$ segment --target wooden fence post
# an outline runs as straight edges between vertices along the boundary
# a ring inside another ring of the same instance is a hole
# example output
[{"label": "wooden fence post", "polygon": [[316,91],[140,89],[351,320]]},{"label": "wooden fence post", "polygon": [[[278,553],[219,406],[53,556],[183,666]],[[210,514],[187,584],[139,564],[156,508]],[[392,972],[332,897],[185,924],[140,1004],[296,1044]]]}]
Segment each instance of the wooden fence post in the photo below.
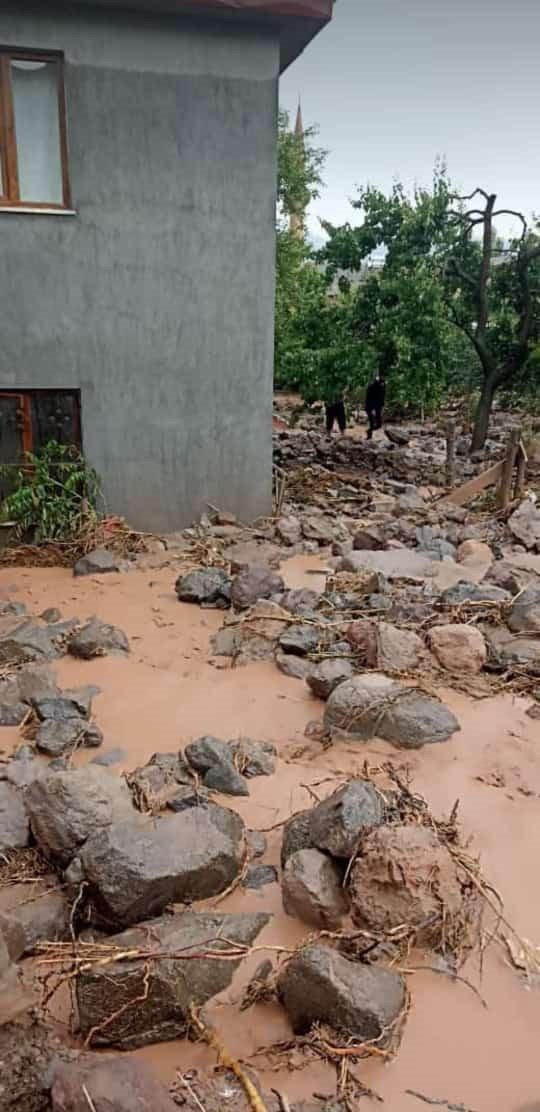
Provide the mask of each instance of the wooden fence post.
[{"label": "wooden fence post", "polygon": [[520,498],[523,493],[525,486],[527,474],[528,459],[525,447],[522,440],[519,441],[519,449],[517,469],[517,473],[514,491],[514,498],[516,499]]},{"label": "wooden fence post", "polygon": [[500,509],[506,509],[510,503],[512,495],[514,467],[519,447],[520,433],[519,429],[513,429],[510,433],[505,460],[504,461],[502,474],[497,496],[497,504]]},{"label": "wooden fence post", "polygon": [[455,438],[456,430],[454,422],[448,422],[446,429],[446,484],[447,488],[452,489],[455,482]]}]

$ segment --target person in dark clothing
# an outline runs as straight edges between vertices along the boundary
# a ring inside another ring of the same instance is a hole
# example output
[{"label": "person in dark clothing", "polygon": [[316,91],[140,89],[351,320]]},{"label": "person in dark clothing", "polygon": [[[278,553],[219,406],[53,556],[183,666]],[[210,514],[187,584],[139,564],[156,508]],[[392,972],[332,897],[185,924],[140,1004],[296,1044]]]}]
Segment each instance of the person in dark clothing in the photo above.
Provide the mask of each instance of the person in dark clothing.
[{"label": "person in dark clothing", "polygon": [[365,410],[368,418],[369,424],[367,435],[367,439],[371,439],[375,430],[382,427],[382,412],[384,407],[386,386],[384,377],[381,375],[369,384],[366,393]]},{"label": "person in dark clothing", "polygon": [[327,434],[331,435],[335,423],[337,422],[340,432],[343,434],[346,428],[346,419],[345,406],[342,398],[330,404],[327,403],[325,407],[326,413],[326,426]]}]

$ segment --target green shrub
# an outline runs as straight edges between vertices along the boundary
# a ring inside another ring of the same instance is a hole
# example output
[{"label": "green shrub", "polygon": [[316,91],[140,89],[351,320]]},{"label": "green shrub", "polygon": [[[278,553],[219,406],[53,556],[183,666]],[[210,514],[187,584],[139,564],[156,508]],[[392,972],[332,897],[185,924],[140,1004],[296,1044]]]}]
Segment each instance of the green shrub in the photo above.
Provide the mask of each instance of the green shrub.
[{"label": "green shrub", "polygon": [[24,465],[14,471],[13,465],[0,465],[0,475],[14,487],[3,501],[0,512],[2,520],[15,524],[18,537],[38,543],[56,540],[68,541],[78,536],[85,527],[97,520],[101,490],[99,478],[76,447],[50,441],[37,453],[26,453]]}]

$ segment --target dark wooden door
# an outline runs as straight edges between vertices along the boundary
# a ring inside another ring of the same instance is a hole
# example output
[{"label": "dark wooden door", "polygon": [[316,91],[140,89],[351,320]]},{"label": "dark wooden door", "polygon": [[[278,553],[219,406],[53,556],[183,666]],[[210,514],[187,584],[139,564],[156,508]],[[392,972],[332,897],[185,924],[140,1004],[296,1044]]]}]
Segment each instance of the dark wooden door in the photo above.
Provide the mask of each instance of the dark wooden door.
[{"label": "dark wooden door", "polygon": [[13,478],[17,468],[23,461],[25,452],[29,446],[29,426],[26,400],[23,395],[0,393],[0,466],[0,500],[6,497],[13,485]]},{"label": "dark wooden door", "polygon": [[52,441],[62,444],[71,444],[81,447],[79,403],[78,395],[73,392],[62,391],[50,392],[36,392],[32,395],[31,403],[32,415],[32,449],[35,454],[48,443]]}]

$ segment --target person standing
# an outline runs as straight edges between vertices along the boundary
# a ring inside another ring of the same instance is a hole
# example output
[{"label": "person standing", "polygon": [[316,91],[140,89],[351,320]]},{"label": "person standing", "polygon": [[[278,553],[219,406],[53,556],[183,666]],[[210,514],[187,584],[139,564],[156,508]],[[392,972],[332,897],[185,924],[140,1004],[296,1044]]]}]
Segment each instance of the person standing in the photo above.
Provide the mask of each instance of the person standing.
[{"label": "person standing", "polygon": [[382,373],[367,386],[365,408],[368,419],[369,425],[367,433],[367,439],[371,439],[375,430],[382,428],[382,414],[385,400],[386,384]]},{"label": "person standing", "polygon": [[332,403],[326,403],[325,407],[326,417],[326,430],[329,437],[333,430],[334,424],[337,423],[340,433],[344,434],[346,427],[346,418],[345,405],[342,397]]}]

